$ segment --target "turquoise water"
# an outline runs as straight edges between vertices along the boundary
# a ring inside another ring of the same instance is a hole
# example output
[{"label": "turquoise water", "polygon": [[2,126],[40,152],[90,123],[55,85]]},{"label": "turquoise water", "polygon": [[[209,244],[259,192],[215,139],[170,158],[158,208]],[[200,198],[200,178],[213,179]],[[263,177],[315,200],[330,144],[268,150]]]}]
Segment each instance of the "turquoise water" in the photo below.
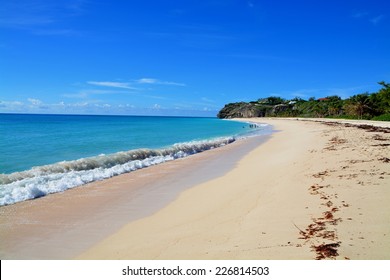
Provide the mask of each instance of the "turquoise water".
[{"label": "turquoise water", "polygon": [[171,160],[228,144],[245,135],[261,132],[265,127],[252,128],[247,124],[239,122],[207,118],[160,117],[130,116],[92,116],[0,114],[0,205],[11,204],[15,202],[38,197],[51,193],[61,191],[90,182],[107,178],[141,168]]}]

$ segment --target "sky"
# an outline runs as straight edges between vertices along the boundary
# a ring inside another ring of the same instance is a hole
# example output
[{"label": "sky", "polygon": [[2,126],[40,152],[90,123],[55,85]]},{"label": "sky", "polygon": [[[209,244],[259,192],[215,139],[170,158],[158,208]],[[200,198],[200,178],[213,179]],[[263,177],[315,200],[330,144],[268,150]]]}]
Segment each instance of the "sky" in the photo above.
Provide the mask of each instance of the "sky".
[{"label": "sky", "polygon": [[337,95],[343,98],[380,89],[379,81],[390,82],[390,0],[328,0],[308,1],[224,0],[116,0],[2,0],[0,7],[0,113],[114,114],[125,115],[215,116],[226,103],[256,100],[270,96],[277,96],[288,99],[298,97],[306,99]]}]

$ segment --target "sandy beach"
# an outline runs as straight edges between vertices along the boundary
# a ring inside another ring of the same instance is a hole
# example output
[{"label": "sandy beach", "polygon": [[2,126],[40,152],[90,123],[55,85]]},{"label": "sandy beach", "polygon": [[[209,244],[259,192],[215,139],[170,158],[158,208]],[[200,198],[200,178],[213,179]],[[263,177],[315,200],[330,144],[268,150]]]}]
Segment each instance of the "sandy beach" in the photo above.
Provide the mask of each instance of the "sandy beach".
[{"label": "sandy beach", "polygon": [[237,166],[224,176],[204,183],[185,191],[172,203],[152,216],[130,223],[114,234],[82,254],[78,258],[144,259],[390,259],[390,245],[388,241],[390,231],[390,203],[389,134],[380,131],[370,132],[362,128],[346,127],[332,123],[325,124],[306,121],[268,120],[258,119],[274,125],[278,131],[269,141],[258,147],[238,162]]},{"label": "sandy beach", "polygon": [[2,259],[29,259],[40,258],[69,259],[319,259],[390,259],[390,136],[390,124],[377,122],[365,125],[361,122],[351,122],[286,119],[250,119],[242,121],[269,123],[277,131],[267,138],[239,141],[228,146],[116,177],[84,187],[34,200],[0,208],[1,219],[0,236],[1,241],[0,252]]}]

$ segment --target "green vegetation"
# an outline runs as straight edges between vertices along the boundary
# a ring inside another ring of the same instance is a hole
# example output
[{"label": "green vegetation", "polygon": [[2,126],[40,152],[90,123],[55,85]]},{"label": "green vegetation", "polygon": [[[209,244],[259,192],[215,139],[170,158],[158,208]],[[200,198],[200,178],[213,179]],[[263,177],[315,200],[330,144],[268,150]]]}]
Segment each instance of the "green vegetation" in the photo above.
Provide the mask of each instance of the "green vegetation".
[{"label": "green vegetation", "polygon": [[257,100],[258,101],[247,102],[229,103],[217,113],[219,118],[260,117],[297,117],[336,118],[359,119],[370,119],[375,120],[390,121],[390,84],[383,82],[379,82],[382,87],[377,93],[366,93],[358,94],[344,100],[337,96],[328,96],[320,99],[310,98],[306,100],[300,98],[296,98],[289,100],[274,96]]}]

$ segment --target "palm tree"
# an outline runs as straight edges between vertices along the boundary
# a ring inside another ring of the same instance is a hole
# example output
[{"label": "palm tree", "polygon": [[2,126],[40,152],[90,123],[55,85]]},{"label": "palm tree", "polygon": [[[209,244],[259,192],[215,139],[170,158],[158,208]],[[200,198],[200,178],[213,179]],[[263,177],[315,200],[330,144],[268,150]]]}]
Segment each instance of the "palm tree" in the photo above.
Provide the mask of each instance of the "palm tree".
[{"label": "palm tree", "polygon": [[362,119],[364,114],[369,112],[367,111],[371,109],[370,102],[369,94],[367,93],[363,93],[365,94],[360,94],[352,96],[348,101],[347,106],[347,111],[348,111],[354,115],[359,117],[359,119]]},{"label": "palm tree", "polygon": [[313,105],[312,110],[317,118],[322,118],[326,116],[327,111],[326,104],[318,101],[314,101],[316,102]]}]

